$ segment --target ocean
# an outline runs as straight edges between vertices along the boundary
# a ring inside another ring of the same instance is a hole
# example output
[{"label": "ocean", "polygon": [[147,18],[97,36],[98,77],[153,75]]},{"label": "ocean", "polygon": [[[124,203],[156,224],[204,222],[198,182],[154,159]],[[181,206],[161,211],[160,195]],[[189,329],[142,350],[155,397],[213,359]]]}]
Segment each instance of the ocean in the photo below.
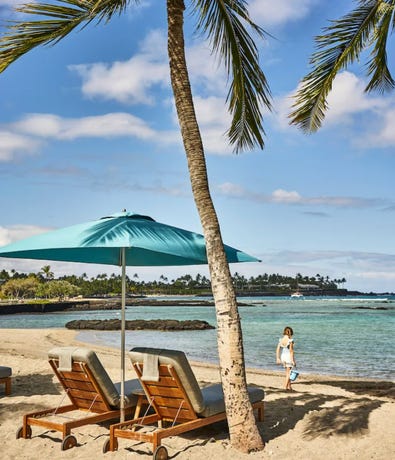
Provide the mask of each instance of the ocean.
[{"label": "ocean", "polygon": [[[275,361],[275,349],[285,326],[292,326],[294,333],[296,362],[300,373],[308,373],[389,380],[394,380],[395,370],[394,350],[395,296],[381,297],[344,297],[307,297],[296,299],[288,297],[268,297],[238,298],[239,301],[249,305],[239,307],[242,327],[246,366],[269,370],[280,370]],[[136,346],[151,346],[184,350],[190,360],[218,363],[216,330],[163,332],[153,331],[126,331],[126,349]],[[75,319],[99,319],[120,318],[120,312],[111,310],[100,311],[42,314],[4,315],[0,317],[0,328],[58,328]],[[216,326],[214,307],[185,306],[163,307],[127,306],[126,319],[194,319],[205,320]],[[120,347],[120,332],[82,331],[78,334],[78,341],[108,346],[116,348]]]}]

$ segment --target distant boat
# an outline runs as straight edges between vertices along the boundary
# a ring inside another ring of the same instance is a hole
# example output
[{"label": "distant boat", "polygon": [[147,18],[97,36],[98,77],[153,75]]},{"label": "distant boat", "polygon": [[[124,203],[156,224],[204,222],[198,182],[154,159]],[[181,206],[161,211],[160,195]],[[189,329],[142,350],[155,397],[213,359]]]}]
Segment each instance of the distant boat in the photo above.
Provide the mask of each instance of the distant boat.
[{"label": "distant boat", "polygon": [[289,296],[292,298],[300,298],[304,297],[303,294],[298,291],[293,293]]}]

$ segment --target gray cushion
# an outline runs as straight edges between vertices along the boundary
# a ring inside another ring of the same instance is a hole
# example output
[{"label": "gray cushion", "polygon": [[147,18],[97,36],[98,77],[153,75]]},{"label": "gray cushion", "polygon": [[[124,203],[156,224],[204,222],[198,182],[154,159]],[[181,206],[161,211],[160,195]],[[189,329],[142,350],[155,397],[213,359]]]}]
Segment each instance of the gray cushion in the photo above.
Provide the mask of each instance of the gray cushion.
[{"label": "gray cushion", "polygon": [[[144,362],[144,354],[153,354],[159,356],[159,364],[169,364],[174,367],[181,381],[195,411],[200,417],[207,417],[225,411],[225,407],[222,388],[222,384],[213,384],[201,389],[200,388],[192,370],[186,357],[182,351],[141,347],[137,347],[130,350],[129,355],[132,363],[139,362]],[[264,397],[264,391],[256,387],[247,387],[251,402],[261,401]]]},{"label": "gray cushion", "polygon": [[[120,404],[120,384],[114,384],[99,360],[95,352],[86,348],[66,347],[57,347],[52,349],[48,353],[48,357],[51,359],[58,359],[68,353],[70,353],[73,361],[82,362],[88,365],[89,368],[99,385],[110,406],[119,410]],[[125,382],[125,407],[135,406],[137,401],[137,396],[132,394],[133,390],[142,387],[137,379]]]},{"label": "gray cushion", "polygon": [[12,375],[12,369],[9,367],[4,366],[0,366],[0,378],[4,378],[9,377]]},{"label": "gray cushion", "polygon": [[[202,388],[202,394],[204,399],[205,405],[205,409],[198,415],[204,417],[208,417],[225,411],[225,405],[224,401],[222,385],[220,384],[215,384]],[[247,388],[249,396],[251,403],[255,403],[264,399],[264,392],[261,388],[248,386]]]},{"label": "gray cushion", "polygon": [[[126,407],[133,406],[135,406],[137,402],[137,395],[133,394],[135,392],[134,391],[138,390],[142,391],[142,387],[139,380],[137,379],[131,379],[133,380],[128,380],[124,382],[124,390],[126,398],[128,402],[128,404],[126,404]],[[118,383],[114,383],[114,385],[116,389],[120,396],[121,390],[121,382],[116,382]]]},{"label": "gray cushion", "polygon": [[172,365],[176,371],[185,390],[196,413],[204,411],[205,405],[200,388],[187,359],[185,355],[182,351],[175,350],[141,347],[137,347],[130,350],[129,355],[132,363],[138,362],[143,363],[144,361],[144,354],[151,354],[158,355],[159,359],[158,360],[159,364]]}]

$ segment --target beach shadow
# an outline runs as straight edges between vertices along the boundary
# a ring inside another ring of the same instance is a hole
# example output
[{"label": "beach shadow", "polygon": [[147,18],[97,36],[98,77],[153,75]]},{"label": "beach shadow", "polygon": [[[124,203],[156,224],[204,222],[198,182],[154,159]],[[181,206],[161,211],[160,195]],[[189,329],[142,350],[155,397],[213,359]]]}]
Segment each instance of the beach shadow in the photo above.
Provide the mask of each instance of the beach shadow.
[{"label": "beach shadow", "polygon": [[304,437],[308,439],[314,439],[318,437],[329,437],[333,435],[361,435],[368,431],[369,425],[369,417],[370,413],[381,406],[382,402],[378,401],[374,401],[368,398],[351,401],[346,399],[340,404],[335,407],[324,408],[310,415],[304,434]]},{"label": "beach shadow", "polygon": [[367,398],[359,399],[350,399],[342,396],[318,395],[295,393],[290,396],[269,401],[265,405],[265,419],[263,423],[258,424],[263,438],[267,442],[281,436],[294,429],[299,421],[306,418],[307,424],[303,436],[310,439],[320,437],[328,437],[332,435],[359,435],[368,428],[369,418],[370,413],[381,406],[384,402]]},{"label": "beach shadow", "polygon": [[4,421],[10,419],[10,415],[14,418],[20,417],[21,426],[22,424],[22,417],[24,413],[32,412],[37,410],[37,404],[33,404],[21,402],[10,405],[6,405],[0,404],[0,425]]},{"label": "beach shadow", "polygon": [[293,393],[292,396],[281,397],[272,401],[265,402],[265,418],[263,422],[258,425],[265,442],[278,438],[294,428],[296,424],[306,416],[309,412],[318,410],[325,403],[337,397],[311,395],[307,394]]},{"label": "beach shadow", "polygon": [[[220,421],[211,425],[193,430],[176,436],[177,440],[177,443],[172,442],[172,437],[166,438],[161,442],[169,450],[169,459],[177,458],[178,456],[187,452],[196,447],[199,448],[209,443],[221,441],[227,442],[229,439],[228,425],[226,421]],[[152,459],[152,444],[142,442],[130,441],[132,444],[123,448],[130,453],[141,455],[147,455]]]},{"label": "beach shadow", "polygon": [[214,436],[204,439],[199,439],[193,438],[195,439],[191,440],[189,444],[173,453],[171,456],[169,454],[169,458],[175,458],[179,455],[189,451],[191,449],[197,447],[202,447],[209,443],[216,442],[217,440]]},{"label": "beach shadow", "polygon": [[[22,415],[29,412],[40,410],[39,404],[35,403],[30,403],[25,400],[16,403],[12,400],[16,397],[46,396],[51,395],[56,395],[60,397],[62,390],[59,384],[55,383],[53,380],[53,374],[31,374],[27,375],[20,375],[12,377],[12,393],[4,398],[4,402],[0,397],[0,422],[6,418],[9,418],[11,410],[13,415]],[[48,405],[43,405],[43,409]]]},{"label": "beach shadow", "polygon": [[50,395],[58,395],[62,392],[60,385],[53,380],[54,376],[53,374],[37,374],[21,375],[13,377],[12,382],[12,394],[8,397],[19,396]]},{"label": "beach shadow", "polygon": [[322,385],[326,385],[334,387],[341,388],[347,391],[352,392],[359,395],[367,395],[377,397],[386,397],[391,399],[395,399],[395,386],[393,382],[389,381],[364,381],[336,380],[320,381],[307,381],[303,381],[304,385],[314,385],[318,384]]}]

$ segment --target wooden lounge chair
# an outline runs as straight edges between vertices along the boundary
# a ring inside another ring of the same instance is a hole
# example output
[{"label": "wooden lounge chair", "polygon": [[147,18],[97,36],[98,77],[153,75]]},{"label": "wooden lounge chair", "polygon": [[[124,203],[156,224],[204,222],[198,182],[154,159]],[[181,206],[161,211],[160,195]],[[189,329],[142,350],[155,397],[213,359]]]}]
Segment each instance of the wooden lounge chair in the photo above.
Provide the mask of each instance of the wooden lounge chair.
[{"label": "wooden lounge chair", "polygon": [[[96,354],[90,349],[69,347],[58,347],[49,351],[48,356],[50,364],[66,393],[58,407],[25,414],[23,418],[23,424],[18,430],[16,435],[17,439],[22,437],[26,439],[31,438],[33,425],[61,432],[63,439],[60,449],[65,450],[76,446],[77,442],[76,437],[70,434],[72,429],[78,427],[89,424],[94,424],[120,417],[120,383],[114,384],[103,367]],[[130,413],[135,406],[137,398],[133,393],[136,389],[142,389],[137,378],[129,381],[125,382],[125,412]],[[67,394],[71,404],[61,405]]]},{"label": "wooden lounge chair", "polygon": [[[226,419],[225,408],[221,384],[211,385],[201,389],[198,384],[185,354],[181,351],[147,348],[135,348],[128,353],[143,388],[150,406],[155,410],[155,414],[145,416],[110,426],[110,438],[103,444],[103,452],[118,450],[118,437],[152,444],[153,456],[154,460],[164,460],[168,458],[167,449],[160,444],[163,438],[176,435]],[[258,412],[259,421],[263,421],[264,399],[264,391],[256,387],[248,387],[251,403]]]}]

